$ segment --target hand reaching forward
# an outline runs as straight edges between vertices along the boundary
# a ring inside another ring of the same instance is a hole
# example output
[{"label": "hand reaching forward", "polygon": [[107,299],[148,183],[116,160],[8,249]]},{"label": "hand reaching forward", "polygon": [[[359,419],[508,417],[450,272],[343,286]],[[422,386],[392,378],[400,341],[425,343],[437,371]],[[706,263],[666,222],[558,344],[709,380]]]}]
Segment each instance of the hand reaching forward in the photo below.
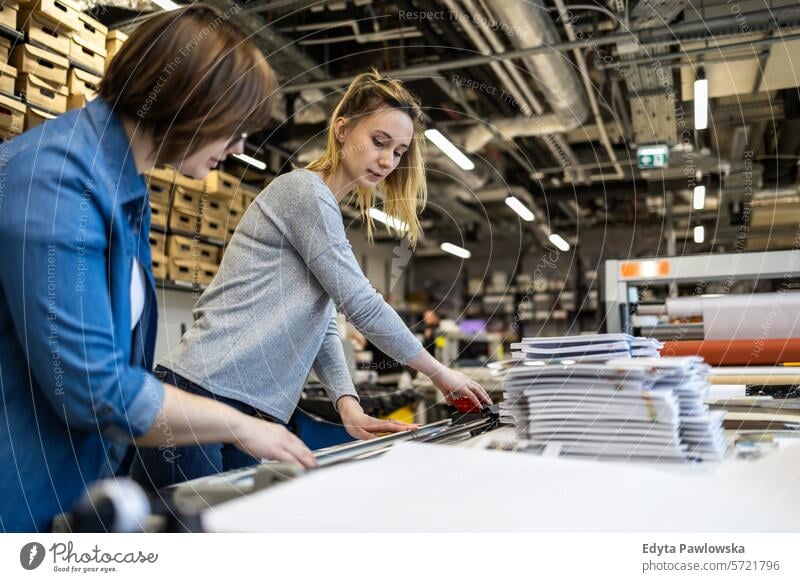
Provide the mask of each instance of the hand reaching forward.
[{"label": "hand reaching forward", "polygon": [[467,398],[479,409],[492,405],[492,400],[484,388],[478,383],[461,372],[444,367],[430,377],[434,384],[442,393],[448,403],[452,405],[456,398]]},{"label": "hand reaching forward", "polygon": [[282,425],[248,416],[245,418],[243,429],[235,444],[240,449],[248,454],[259,458],[296,463],[306,468],[317,467],[317,461],[312,453],[301,440]]},{"label": "hand reaching forward", "polygon": [[419,425],[406,423],[396,420],[389,420],[379,419],[365,414],[359,403],[354,397],[344,396],[337,401],[337,405],[345,430],[356,439],[365,440],[371,439],[386,433],[393,433],[417,430]]}]

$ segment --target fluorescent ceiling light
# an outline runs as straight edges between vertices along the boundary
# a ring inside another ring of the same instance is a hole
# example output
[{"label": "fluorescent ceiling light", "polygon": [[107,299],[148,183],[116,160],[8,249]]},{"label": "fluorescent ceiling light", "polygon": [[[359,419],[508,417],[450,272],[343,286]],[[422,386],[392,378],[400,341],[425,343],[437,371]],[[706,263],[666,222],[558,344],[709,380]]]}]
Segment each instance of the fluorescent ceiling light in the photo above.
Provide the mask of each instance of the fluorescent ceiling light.
[{"label": "fluorescent ceiling light", "polygon": [[368,213],[371,218],[388,226],[398,231],[403,232],[408,231],[409,229],[408,225],[404,222],[387,214],[380,210],[374,207],[369,209]]},{"label": "fluorescent ceiling light", "polygon": [[569,250],[571,245],[567,242],[564,238],[557,234],[552,234],[548,237],[550,242],[560,250],[565,252]]},{"label": "fluorescent ceiling light", "polygon": [[699,79],[694,82],[694,108],[695,130],[701,130],[707,129],[708,123],[708,79]]},{"label": "fluorescent ceiling light", "polygon": [[696,210],[702,210],[705,206],[705,199],[706,189],[704,185],[699,185],[694,188],[693,197],[693,208]]},{"label": "fluorescent ceiling light", "polygon": [[170,0],[152,0],[152,3],[167,11],[176,9],[181,7],[181,5],[175,3]]},{"label": "fluorescent ceiling light", "polygon": [[442,133],[435,129],[429,129],[424,132],[425,136],[457,164],[462,170],[473,170],[475,167],[474,163],[446,137]]},{"label": "fluorescent ceiling light", "polygon": [[244,154],[234,154],[233,157],[238,159],[243,162],[260,170],[266,170],[267,166],[265,162],[254,158],[248,155],[243,153]]},{"label": "fluorescent ceiling light", "polygon": [[505,200],[505,203],[524,220],[531,223],[535,218],[533,213],[523,202],[513,195],[509,195]]},{"label": "fluorescent ceiling light", "polygon": [[694,242],[697,243],[703,243],[704,241],[704,226],[696,226],[694,229]]},{"label": "fluorescent ceiling light", "polygon": [[471,258],[471,252],[468,250],[448,242],[445,242],[440,245],[441,250],[454,255],[461,258],[466,259]]}]

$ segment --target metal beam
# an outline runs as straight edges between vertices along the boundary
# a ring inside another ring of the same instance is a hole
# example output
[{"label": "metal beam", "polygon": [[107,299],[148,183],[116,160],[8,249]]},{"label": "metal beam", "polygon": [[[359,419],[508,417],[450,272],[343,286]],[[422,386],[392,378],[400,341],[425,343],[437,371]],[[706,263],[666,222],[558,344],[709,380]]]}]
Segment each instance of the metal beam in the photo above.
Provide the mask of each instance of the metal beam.
[{"label": "metal beam", "polygon": [[[591,39],[591,44],[599,46],[636,42],[644,48],[651,45],[671,45],[678,44],[683,40],[700,39],[722,34],[737,34],[736,21],[729,16],[705,19],[699,26],[696,22],[680,23],[668,27],[656,28],[641,28]],[[451,60],[444,62],[415,66],[393,72],[394,77],[404,78],[425,76],[441,71],[485,65],[495,61],[516,60],[533,55],[554,51],[562,51],[585,48],[589,43],[585,39],[544,45]],[[800,25],[800,5],[769,10],[741,13],[753,30],[758,26],[771,25],[777,29]],[[349,76],[330,80],[285,86],[281,91],[285,93],[297,92],[309,89],[328,89],[344,86],[350,83],[355,76]]]},{"label": "metal beam", "polygon": [[[660,61],[668,61],[704,55],[708,53],[717,51],[721,53],[732,50],[751,48],[757,46],[770,45],[780,42],[788,42],[796,40],[800,40],[800,34],[770,37],[763,39],[746,41],[727,45],[710,46],[701,48],[660,55],[632,59],[623,61],[625,65],[631,65],[648,64]],[[595,68],[602,70],[607,70],[619,68],[619,64],[611,65],[601,65],[596,63]],[[739,60],[749,60],[757,57],[753,54],[743,55],[744,58]]]}]

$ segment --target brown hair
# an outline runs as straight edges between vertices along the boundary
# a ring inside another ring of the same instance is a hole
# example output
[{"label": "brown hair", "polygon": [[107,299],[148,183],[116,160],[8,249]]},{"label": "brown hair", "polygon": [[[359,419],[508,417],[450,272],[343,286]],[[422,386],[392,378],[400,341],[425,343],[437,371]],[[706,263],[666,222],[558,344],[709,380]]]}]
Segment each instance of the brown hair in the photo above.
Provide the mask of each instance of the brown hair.
[{"label": "brown hair", "polygon": [[189,149],[196,150],[214,141],[260,130],[269,123],[272,95],[276,87],[275,76],[262,53],[248,37],[222,14],[203,4],[195,4],[176,10],[157,13],[139,25],[113,58],[100,84],[98,92],[117,113],[139,122],[142,129],[151,134],[159,149],[156,155],[156,164],[168,162],[177,155],[188,155]]},{"label": "brown hair", "polygon": [[[414,125],[414,135],[397,168],[387,176],[381,188],[384,194],[383,212],[408,226],[401,234],[406,234],[414,246],[422,233],[418,215],[425,206],[427,195],[424,160],[424,118],[419,100],[401,81],[384,77],[374,68],[368,72],[358,75],[350,84],[331,116],[328,129],[326,150],[320,158],[309,164],[307,168],[327,176],[336,171],[340,166],[343,153],[335,132],[334,123],[341,117],[356,123],[375,112],[386,107],[401,109],[409,115]],[[374,206],[374,189],[359,188],[354,191],[362,218],[367,225],[368,236],[372,238],[373,222],[368,210]]]}]

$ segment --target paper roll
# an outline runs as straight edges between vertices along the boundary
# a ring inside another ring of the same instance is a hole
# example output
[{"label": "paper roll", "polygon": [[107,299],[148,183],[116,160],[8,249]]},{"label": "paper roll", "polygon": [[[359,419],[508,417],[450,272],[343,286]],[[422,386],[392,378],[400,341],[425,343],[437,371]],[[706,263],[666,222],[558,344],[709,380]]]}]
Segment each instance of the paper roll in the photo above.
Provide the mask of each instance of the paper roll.
[{"label": "paper roll", "polygon": [[672,298],[667,298],[666,302],[667,312],[671,318],[685,319],[702,316],[704,336],[705,340],[773,339],[800,338],[800,292],[771,293],[739,294],[719,296],[695,296]]},{"label": "paper roll", "polygon": [[637,314],[640,316],[659,316],[663,315],[667,313],[667,306],[664,304],[639,304],[637,310]]},{"label": "paper roll", "polygon": [[702,297],[698,296],[691,296],[687,297],[670,297],[666,299],[666,306],[667,312],[671,318],[684,319],[694,317],[698,317],[702,315]]},{"label": "paper roll", "polygon": [[705,340],[771,339],[800,338],[800,292],[786,292],[782,293],[761,293],[745,295],[731,295],[719,297],[701,297],[704,333]]},{"label": "paper roll", "polygon": [[660,351],[662,356],[683,356],[698,355],[703,357],[708,364],[730,366],[736,365],[765,366],[788,362],[800,361],[800,339],[749,339],[747,340],[716,340],[694,341],[668,341]]}]

